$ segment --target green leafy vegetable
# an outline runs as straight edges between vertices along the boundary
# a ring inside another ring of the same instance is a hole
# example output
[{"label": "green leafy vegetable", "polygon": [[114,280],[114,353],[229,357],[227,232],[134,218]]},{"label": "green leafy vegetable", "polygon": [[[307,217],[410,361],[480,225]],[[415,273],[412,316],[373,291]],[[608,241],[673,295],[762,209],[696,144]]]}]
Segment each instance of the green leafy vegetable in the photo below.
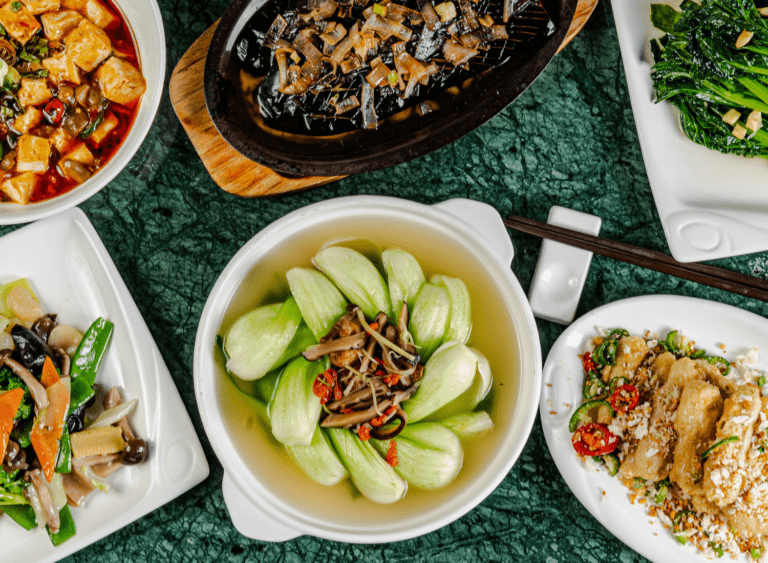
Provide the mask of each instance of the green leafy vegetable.
[{"label": "green leafy vegetable", "polygon": [[0,506],[4,507],[8,505],[28,504],[23,492],[26,486],[19,471],[8,472],[0,464]]},{"label": "green leafy vegetable", "polygon": [[318,340],[327,334],[338,319],[345,314],[347,301],[336,286],[322,273],[312,269],[304,268],[293,268],[286,273],[286,275],[292,296],[295,298],[303,319],[316,338]]},{"label": "green leafy vegetable", "polygon": [[407,490],[407,484],[384,459],[380,456],[369,442],[363,442],[347,429],[329,428],[328,436],[339,458],[347,469],[353,482],[363,495],[372,501],[384,504],[389,504],[400,500],[405,494]]},{"label": "green leafy vegetable", "polygon": [[[694,142],[724,153],[748,156],[768,157],[768,133],[761,129],[754,131],[748,130],[745,119],[732,124],[724,121],[723,116],[733,108],[744,118],[754,110],[763,113],[768,112],[768,23],[760,14],[753,0],[705,0],[699,5],[692,1],[685,0],[681,6],[681,13],[674,15],[669,7],[652,5],[651,19],[654,25],[667,33],[661,39],[652,41],[651,48],[655,63],[651,70],[657,102],[668,100],[679,110],[681,127],[686,135]],[[737,39],[743,31],[753,33],[751,40],[740,47],[735,46]],[[745,138],[736,137],[733,130],[735,125],[746,128]]]},{"label": "green leafy vegetable", "polygon": [[400,249],[387,249],[382,254],[382,261],[386,272],[391,302],[396,315],[399,314],[402,303],[406,301],[409,311],[412,310],[419,290],[426,280],[421,268],[416,259],[409,253]]},{"label": "green leafy vegetable", "polygon": [[240,378],[247,381],[260,378],[279,365],[279,361],[284,358],[285,353],[294,337],[301,323],[301,314],[294,298],[290,297],[281,306],[270,305],[258,308],[235,321],[225,336],[224,348],[229,358],[225,366]]},{"label": "green leafy vegetable", "polygon": [[462,438],[469,437],[486,431],[492,429],[494,425],[488,413],[484,411],[476,411],[474,412],[466,412],[457,414],[440,421],[445,427],[449,429]]},{"label": "green leafy vegetable", "polygon": [[328,359],[313,362],[309,362],[300,356],[287,365],[280,376],[274,396],[269,408],[269,414],[272,425],[272,433],[277,440],[288,446],[302,445],[307,446],[311,444],[320,415],[322,409],[319,398],[313,393],[313,384],[316,378],[328,368]]},{"label": "green leafy vegetable", "polygon": [[443,341],[455,340],[462,343],[466,343],[470,335],[472,325],[470,296],[466,285],[461,279],[440,275],[436,275],[431,278],[430,282],[446,289],[450,302],[450,320]]},{"label": "green leafy vegetable", "polygon": [[409,423],[418,421],[434,413],[458,397],[472,385],[477,369],[478,357],[471,349],[462,344],[453,342],[446,344],[439,348],[426,364],[424,370],[424,374],[419,388],[412,398],[403,403],[403,408],[408,416]]},{"label": "green leafy vegetable", "polygon": [[421,287],[410,315],[409,329],[419,350],[422,360],[426,361],[443,342],[447,330],[450,317],[451,305],[449,294],[443,287],[426,283]]},{"label": "green leafy vegetable", "polygon": [[289,453],[294,460],[312,479],[321,484],[330,486],[337,483],[347,475],[347,471],[336,455],[326,435],[320,428],[316,427],[311,443],[307,446],[300,445],[287,447]]},{"label": "green leafy vegetable", "polygon": [[477,406],[485,397],[488,393],[492,384],[492,375],[490,365],[486,357],[478,350],[474,348],[469,348],[477,356],[477,372],[470,387],[455,399],[440,409],[433,416],[438,420],[463,412],[474,410]]},{"label": "green leafy vegetable", "polygon": [[[398,463],[394,470],[411,485],[423,489],[435,489],[443,487],[453,480],[461,467],[463,456],[463,451],[460,440],[452,431],[438,423],[423,422],[416,424],[408,424],[395,439]],[[370,440],[381,455],[386,455],[389,445],[389,441]]]},{"label": "green leafy vegetable", "polygon": [[388,288],[383,278],[374,264],[362,254],[352,249],[338,246],[331,246],[320,251],[313,259],[313,263],[337,286],[350,302],[359,306],[367,317],[373,319],[379,311],[384,312],[389,318],[393,318]]},{"label": "green leafy vegetable", "polygon": [[0,393],[12,390],[18,388],[24,389],[24,395],[16,415],[14,421],[24,420],[32,416],[34,406],[34,402],[31,396],[29,389],[23,381],[18,377],[7,367],[2,367],[0,370]]}]

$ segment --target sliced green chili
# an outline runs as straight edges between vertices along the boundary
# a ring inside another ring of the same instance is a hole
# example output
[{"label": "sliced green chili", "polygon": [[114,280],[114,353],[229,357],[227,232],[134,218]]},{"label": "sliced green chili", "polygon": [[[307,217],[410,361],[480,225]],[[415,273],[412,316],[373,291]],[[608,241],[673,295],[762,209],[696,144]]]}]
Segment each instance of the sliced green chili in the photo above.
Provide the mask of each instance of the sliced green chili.
[{"label": "sliced green chili", "polygon": [[706,355],[706,351],[702,349],[703,350],[698,350],[692,353],[691,352],[690,358],[693,359],[698,359],[702,358]]},{"label": "sliced green chili", "polygon": [[610,476],[614,476],[618,473],[620,466],[620,462],[618,456],[613,453],[603,455],[600,459],[607,466]]},{"label": "sliced green chili", "polygon": [[639,489],[645,486],[645,479],[639,477],[635,477],[633,480],[633,489]]},{"label": "sliced green chili", "polygon": [[589,416],[589,411],[606,405],[610,410],[612,415],[615,414],[608,401],[596,399],[597,400],[591,400],[584,403],[578,408],[576,410],[571,417],[569,423],[569,432],[575,432],[579,424],[591,419]]},{"label": "sliced green chili", "polygon": [[762,549],[760,548],[751,548],[750,551],[750,555],[751,555],[753,559],[757,559],[761,557],[762,553]]},{"label": "sliced green chili", "polygon": [[657,485],[657,492],[653,500],[658,504],[662,504],[667,496],[668,491],[669,481],[667,479],[660,481]]},{"label": "sliced green chili", "polygon": [[610,330],[607,337],[610,339],[615,339],[619,337],[626,336],[624,337],[629,336],[629,332],[627,330],[620,328],[615,328]]},{"label": "sliced green chili", "polygon": [[708,361],[711,364],[717,366],[719,363],[725,366],[723,373],[723,375],[727,375],[730,373],[731,365],[729,361],[721,357],[715,356],[703,356],[701,359]]},{"label": "sliced green chili", "polygon": [[600,396],[605,394],[606,389],[604,383],[597,377],[591,377],[586,380],[583,390],[583,397],[586,399],[592,399]]},{"label": "sliced green chili", "polygon": [[715,554],[719,559],[723,556],[724,552],[720,544],[716,544],[713,542],[709,542],[709,545],[713,550]]},{"label": "sliced green chili", "polygon": [[734,435],[723,439],[710,446],[710,447],[701,454],[702,461],[707,459],[712,452],[716,449],[720,447],[725,444],[735,442],[739,440],[738,436]]},{"label": "sliced green chili", "polygon": [[611,379],[609,386],[611,393],[618,387],[625,385],[630,383],[629,379],[625,377],[619,376],[621,377],[616,377]]},{"label": "sliced green chili", "polygon": [[104,116],[104,110],[101,110],[93,121],[80,135],[81,138],[86,139],[91,136],[99,125],[103,122]]},{"label": "sliced green chili", "polygon": [[672,353],[677,353],[680,351],[678,346],[676,345],[674,341],[678,333],[679,332],[675,330],[668,333],[664,342],[667,350]]},{"label": "sliced green chili", "polygon": [[766,381],[766,380],[765,376],[761,375],[758,379],[757,382],[758,386],[762,387],[763,386],[765,385]]}]

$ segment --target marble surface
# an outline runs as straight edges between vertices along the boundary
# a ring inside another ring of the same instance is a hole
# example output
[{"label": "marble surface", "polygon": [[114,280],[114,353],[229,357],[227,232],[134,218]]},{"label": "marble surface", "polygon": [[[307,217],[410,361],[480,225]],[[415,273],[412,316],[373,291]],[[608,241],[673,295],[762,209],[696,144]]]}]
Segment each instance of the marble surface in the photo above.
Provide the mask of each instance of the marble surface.
[{"label": "marble surface", "polygon": [[[404,165],[350,178],[308,192],[263,200],[245,200],[226,194],[212,182],[175,116],[166,92],[151,132],[132,162],[109,186],[81,206],[98,231],[152,331],[200,436],[212,469],[205,483],[132,525],[65,560],[69,562],[151,562],[334,561],[344,562],[423,561],[639,562],[645,560],[613,537],[579,504],[560,477],[547,450],[538,420],[519,462],[494,493],[479,506],[454,524],[421,538],[389,545],[355,546],[304,537],[281,544],[262,543],[241,537],[229,522],[221,491],[222,471],[201,426],[192,386],[192,354],[197,324],[207,295],[221,271],[240,246],[272,221],[297,208],[324,199],[353,194],[384,194],[431,203],[458,196],[489,202],[503,215],[510,213],[545,220],[552,204],[598,214],[603,220],[601,235],[668,252],[643,163],[628,97],[610,5],[601,1],[585,28],[519,100],[481,128],[452,145]],[[725,302],[767,316],[768,305],[595,255],[577,314],[628,296],[658,293],[689,295]],[[168,45],[168,75],[190,44],[224,12],[226,0],[160,0]],[[512,232],[517,254],[513,269],[527,291],[538,255],[540,240]],[[768,278],[768,252],[715,262],[727,268]],[[564,327],[541,320],[538,324],[544,356]],[[15,227],[1,227],[1,235]]]}]

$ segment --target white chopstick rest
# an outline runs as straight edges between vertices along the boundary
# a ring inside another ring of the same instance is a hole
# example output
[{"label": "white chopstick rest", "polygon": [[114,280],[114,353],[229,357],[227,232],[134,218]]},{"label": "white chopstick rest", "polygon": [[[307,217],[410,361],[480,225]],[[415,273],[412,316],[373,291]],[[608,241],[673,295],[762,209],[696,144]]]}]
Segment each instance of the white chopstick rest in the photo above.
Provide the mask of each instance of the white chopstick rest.
[{"label": "white chopstick rest", "polygon": [[[589,269],[593,253],[589,251],[572,247],[563,243],[544,239],[528,295],[531,308],[535,317],[567,325],[573,321]],[[600,217],[557,206],[552,206],[547,223],[596,236],[599,235],[602,221]]]}]

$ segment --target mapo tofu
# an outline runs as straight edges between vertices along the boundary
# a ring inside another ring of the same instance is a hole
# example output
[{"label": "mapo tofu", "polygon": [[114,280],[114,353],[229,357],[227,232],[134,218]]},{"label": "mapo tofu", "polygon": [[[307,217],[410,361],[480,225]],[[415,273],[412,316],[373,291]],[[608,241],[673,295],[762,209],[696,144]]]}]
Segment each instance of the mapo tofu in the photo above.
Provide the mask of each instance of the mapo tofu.
[{"label": "mapo tofu", "polygon": [[130,130],[146,87],[136,48],[126,21],[110,0],[0,0],[0,201],[26,204],[52,198],[67,192],[87,180],[108,162],[117,151]]}]

